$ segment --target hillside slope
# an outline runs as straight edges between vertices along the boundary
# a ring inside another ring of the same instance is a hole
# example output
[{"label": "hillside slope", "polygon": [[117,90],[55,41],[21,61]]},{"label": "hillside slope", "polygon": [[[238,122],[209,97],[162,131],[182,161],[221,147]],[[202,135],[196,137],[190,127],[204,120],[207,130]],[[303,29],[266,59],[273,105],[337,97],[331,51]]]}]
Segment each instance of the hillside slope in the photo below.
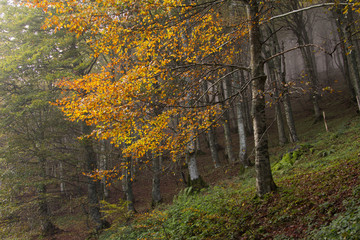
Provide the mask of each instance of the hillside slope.
[{"label": "hillside slope", "polygon": [[304,119],[299,127],[303,141],[295,146],[287,146],[283,148],[275,147],[271,149],[274,175],[278,187],[278,191],[261,199],[255,197],[254,178],[254,169],[250,168],[231,179],[225,180],[222,183],[204,190],[200,193],[193,193],[187,188],[175,197],[172,205],[164,205],[150,213],[133,215],[134,220],[128,223],[121,216],[121,208],[114,209],[113,213],[117,213],[119,223],[101,235],[101,239],[307,239],[337,239],[341,238],[354,239],[360,232],[360,154],[360,139],[359,135],[360,127],[360,119],[351,109],[335,106],[327,116],[330,132],[326,132],[322,122],[313,124],[311,117]]}]

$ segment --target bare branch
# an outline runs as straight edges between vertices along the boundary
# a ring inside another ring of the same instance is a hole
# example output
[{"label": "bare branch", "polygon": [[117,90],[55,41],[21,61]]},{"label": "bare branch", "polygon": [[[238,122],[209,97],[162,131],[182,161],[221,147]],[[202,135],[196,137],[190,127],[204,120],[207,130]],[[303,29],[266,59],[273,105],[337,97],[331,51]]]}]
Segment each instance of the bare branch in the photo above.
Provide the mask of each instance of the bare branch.
[{"label": "bare branch", "polygon": [[324,48],[315,44],[304,44],[306,45],[297,46],[284,51],[271,56],[271,57],[268,58],[262,61],[265,63],[275,58],[285,54],[286,53],[296,50],[300,48],[311,47],[315,47],[319,49],[325,53],[331,55],[331,54],[327,52]]},{"label": "bare branch", "polygon": [[228,68],[234,68],[238,70],[249,71],[250,71],[250,68],[245,66],[235,65],[228,64],[214,63],[191,63],[187,65],[183,65],[172,68],[171,70],[178,70],[178,69],[194,67],[199,66],[219,67]]},{"label": "bare branch", "polygon": [[305,11],[312,9],[324,7],[330,6],[341,5],[354,5],[351,3],[320,3],[322,4],[318,4],[306,7],[299,9],[294,10],[286,13],[271,17],[270,19],[269,17],[269,21],[280,18],[288,16],[292,14],[293,14]]}]

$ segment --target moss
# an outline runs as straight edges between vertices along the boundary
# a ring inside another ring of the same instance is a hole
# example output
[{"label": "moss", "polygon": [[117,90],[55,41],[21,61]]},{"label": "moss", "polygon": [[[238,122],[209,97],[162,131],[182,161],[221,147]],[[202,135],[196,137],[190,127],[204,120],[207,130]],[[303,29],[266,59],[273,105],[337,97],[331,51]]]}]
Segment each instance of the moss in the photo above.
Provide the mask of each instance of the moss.
[{"label": "moss", "polygon": [[292,167],[299,158],[306,152],[311,151],[310,148],[311,150],[313,146],[309,144],[303,144],[301,145],[296,147],[290,150],[285,154],[284,154],[279,162],[274,165],[273,170],[280,170],[284,168],[291,167]]},{"label": "moss", "polygon": [[279,162],[274,165],[273,170],[280,170],[286,167],[292,166],[294,163],[295,162],[292,157],[292,154],[293,153],[289,152],[285,154]]},{"label": "moss", "polygon": [[204,188],[207,188],[208,186],[204,180],[203,180],[201,176],[198,177],[200,178],[193,180],[191,180],[189,175],[187,183],[188,188],[189,186],[190,188],[191,186],[192,192],[197,192]]}]

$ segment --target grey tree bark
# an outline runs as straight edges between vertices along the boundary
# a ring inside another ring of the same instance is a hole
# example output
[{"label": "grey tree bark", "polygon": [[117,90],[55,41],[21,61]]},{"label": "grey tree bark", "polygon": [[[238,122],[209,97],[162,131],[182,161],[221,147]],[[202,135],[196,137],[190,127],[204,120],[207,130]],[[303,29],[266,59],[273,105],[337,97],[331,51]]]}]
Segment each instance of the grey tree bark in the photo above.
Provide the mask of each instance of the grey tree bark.
[{"label": "grey tree bark", "polygon": [[[106,154],[106,144],[107,144],[105,140],[102,140],[100,143],[100,148],[101,148],[99,160],[99,164],[100,170],[107,170],[108,166],[107,159],[108,161]],[[109,197],[109,191],[106,185],[106,177],[103,177],[101,180],[101,186],[103,198],[105,199]]]},{"label": "grey tree bark", "polygon": [[[275,111],[276,120],[277,124],[278,135],[279,141],[279,145],[282,146],[287,143],[287,139],[286,137],[283,118],[281,108],[281,104],[278,91],[278,86],[277,81],[278,83],[277,76],[275,70],[275,66],[274,62],[275,60],[274,59],[267,62],[268,79],[269,78],[270,79],[270,83],[273,89],[273,96],[272,101],[274,101]],[[269,50],[265,50],[264,53],[266,58],[267,58],[271,57],[272,53],[273,52]]]},{"label": "grey tree bark", "polygon": [[[207,135],[209,144],[210,152],[211,152],[212,160],[214,164],[215,168],[221,167],[220,166],[220,161],[217,148],[217,144],[215,134],[215,128],[212,126],[210,126],[207,131]],[[203,88],[205,101],[206,103],[210,103],[210,101],[208,93],[208,86],[207,81],[204,81],[203,84]]]},{"label": "grey tree bark", "polygon": [[338,20],[337,23],[340,37],[344,44],[344,48],[347,64],[348,62],[350,79],[355,92],[356,99],[359,111],[360,111],[360,76],[358,64],[357,58],[358,60],[357,54],[352,37],[352,29],[351,24],[353,23],[348,21],[350,20],[342,15],[342,8],[340,8],[335,11]]},{"label": "grey tree bark", "polygon": [[[224,131],[225,143],[225,148],[226,154],[230,163],[236,162],[235,161],[235,156],[234,158],[232,143],[230,125],[230,112],[231,106],[225,106],[227,105],[223,102],[223,108],[225,112],[223,114],[222,122]],[[221,96],[220,101],[223,101],[228,98],[232,95],[231,92],[231,82],[229,78],[225,78],[226,90],[222,84],[221,87],[222,92]]]},{"label": "grey tree bark", "polygon": [[136,212],[134,205],[135,200],[132,187],[133,180],[132,171],[132,158],[130,157],[126,157],[125,160],[125,166],[122,171],[123,177],[123,190],[125,194],[125,199],[128,203],[128,211]]},{"label": "grey tree bark", "polygon": [[261,53],[262,46],[261,39],[261,32],[259,23],[261,14],[260,11],[260,1],[254,0],[250,0],[247,4],[247,12],[249,23],[250,58],[251,57],[250,63],[252,78],[252,113],[254,133],[255,149],[256,186],[258,196],[261,197],[268,193],[276,190],[276,186],[272,176],[268,148],[268,141],[266,131],[265,99],[264,94],[266,78],[264,71],[264,65]]},{"label": "grey tree bark", "polygon": [[[252,135],[253,133],[253,128],[251,114],[251,101],[252,97],[251,92],[251,87],[252,83],[250,83],[250,86],[249,90],[247,89],[242,93],[240,93],[242,102],[241,103],[243,112],[242,112],[244,123],[245,128],[246,132],[248,135]],[[239,79],[240,83],[240,86],[243,86],[245,83],[245,76],[244,71],[240,71],[240,75]],[[249,75],[249,80],[251,77],[249,73]]]},{"label": "grey tree bark", "polygon": [[[251,166],[251,163],[247,155],[247,147],[246,138],[247,134],[246,132],[245,125],[244,114],[243,114],[245,106],[241,103],[246,100],[243,98],[245,98],[244,94],[240,93],[239,95],[239,99],[237,100],[235,104],[236,112],[236,117],[238,130],[239,144],[239,161],[245,166]],[[234,83],[236,87],[236,88],[240,90],[243,82],[244,82],[243,79],[244,75],[242,74],[237,74],[237,79],[235,79]]]},{"label": "grey tree bark", "polygon": [[[280,90],[280,93],[275,93],[278,97],[280,102],[281,97],[283,103],[286,122],[289,130],[289,137],[291,142],[295,142],[299,141],[296,130],[291,103],[290,95],[287,82],[286,81],[286,68],[285,55],[281,55],[281,56],[273,59],[273,64],[272,68],[275,69],[276,79],[276,85],[279,81],[281,88],[275,87]],[[276,34],[274,30],[274,25],[269,25],[267,29],[268,31],[268,35],[271,36],[272,44],[271,42],[270,48],[271,56],[279,52],[284,52],[284,47],[282,43],[281,47]],[[279,133],[279,135],[283,133]]]},{"label": "grey tree bark", "polygon": [[293,115],[292,107],[290,97],[290,95],[286,86],[286,82],[284,74],[280,74],[282,75],[281,80],[282,78],[282,85],[285,86],[283,92],[283,103],[285,116],[287,124],[289,130],[289,134],[291,142],[298,142],[299,140],[296,130],[295,123]]},{"label": "grey tree bark", "polygon": [[194,191],[198,191],[202,188],[207,187],[206,183],[203,180],[199,173],[197,165],[196,156],[196,145],[195,147],[196,142],[193,138],[189,143],[188,148],[186,155],[187,162],[189,174],[189,178],[187,182],[187,187],[192,187]]},{"label": "grey tree bark", "polygon": [[[281,71],[279,74],[280,78],[280,82],[282,87],[283,103],[285,116],[287,124],[289,131],[290,141],[293,142],[298,142],[299,140],[296,129],[293,114],[290,96],[289,90],[287,86],[286,77],[286,70],[285,57],[283,54],[280,59],[280,61],[275,61],[276,67],[280,71]],[[277,38],[275,39],[279,49],[282,51],[285,50],[283,46],[279,47],[279,44]]]},{"label": "grey tree bark", "polygon": [[332,11],[333,15],[333,16],[336,27],[335,27],[334,31],[337,31],[338,35],[341,52],[341,57],[337,55],[334,55],[342,60],[338,60],[338,66],[340,69],[343,75],[348,87],[352,99],[356,99],[356,94],[353,86],[352,81],[350,74],[350,70],[348,60],[348,58],[346,54],[346,50],[345,41],[344,43],[345,38],[343,30],[341,28],[341,20],[342,16],[337,15],[342,13],[337,13],[336,9]]},{"label": "grey tree bark", "polygon": [[60,190],[61,194],[66,194],[66,190],[65,185],[66,187],[64,179],[64,171],[63,164],[60,160],[59,165],[59,169],[60,185]]}]

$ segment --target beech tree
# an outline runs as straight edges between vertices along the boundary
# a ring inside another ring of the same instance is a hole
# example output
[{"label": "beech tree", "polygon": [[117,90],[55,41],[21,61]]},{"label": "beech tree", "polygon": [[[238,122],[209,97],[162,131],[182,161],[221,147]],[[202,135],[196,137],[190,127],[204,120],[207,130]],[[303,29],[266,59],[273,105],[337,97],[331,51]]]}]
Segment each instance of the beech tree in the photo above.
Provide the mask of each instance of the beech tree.
[{"label": "beech tree", "polygon": [[[212,104],[202,103],[203,94],[201,90],[205,82],[221,82],[229,69],[251,71],[252,95],[252,113],[255,148],[255,164],[257,175],[257,194],[261,196],[276,189],[271,172],[269,157],[265,108],[265,84],[267,77],[264,72],[264,60],[262,54],[262,27],[269,20],[298,14],[312,7],[323,7],[336,4],[332,3],[317,5],[310,2],[302,9],[296,9],[278,16],[270,17],[273,1],[241,0],[247,10],[247,16],[240,16],[236,30],[228,32],[225,28],[225,20],[222,16],[229,3],[225,1],[183,1],[179,0],[157,1],[80,1],[31,1],[36,6],[41,7],[46,11],[56,7],[56,14],[50,14],[45,26],[54,26],[58,30],[65,28],[80,36],[85,34],[89,37],[88,42],[94,52],[94,56],[108,55],[110,60],[108,65],[98,72],[88,74],[72,81],[64,80],[59,86],[70,91],[58,103],[69,119],[74,121],[81,120],[87,124],[96,126],[91,135],[101,139],[108,139],[116,146],[126,146],[123,150],[124,156],[139,158],[150,152],[156,154],[169,154],[173,160],[187,152],[189,156],[189,167],[194,166],[194,145],[196,134],[210,130],[222,115],[223,109],[217,97]],[[238,42],[248,36],[250,67],[234,61],[234,55],[238,54]],[[156,106],[161,106],[163,110],[158,115],[151,114]],[[198,176],[197,171],[192,168],[189,175]],[[171,125],[174,118],[178,119],[176,127]]]},{"label": "beech tree", "polygon": [[[98,127],[92,133],[101,139],[111,139],[113,144],[129,143],[122,153],[127,154],[131,153],[140,158],[149,150],[157,153],[168,151],[175,159],[177,154],[184,152],[189,142],[194,141],[194,133],[209,129],[221,114],[221,107],[217,104],[199,106],[198,101],[202,79],[217,81],[227,67],[234,67],[241,70],[248,70],[248,67],[232,63],[236,41],[250,31],[250,41],[253,105],[253,122],[254,128],[258,192],[260,196],[276,188],[271,175],[266,136],[264,86],[266,79],[263,68],[260,37],[260,1],[243,1],[248,7],[249,26],[245,20],[241,31],[227,33],[220,27],[222,19],[220,17],[222,2],[209,2],[184,4],[180,1],[148,2],[125,2],[115,8],[116,3],[79,2],[43,2],[35,3],[45,9],[56,7],[59,14],[49,17],[48,25],[55,25],[58,29],[65,27],[79,35],[86,32],[97,36],[89,40],[96,55],[113,51],[117,54],[102,72],[90,74],[73,81],[64,81],[60,86],[73,91],[70,96],[58,102],[71,120],[83,120],[88,124],[93,124]],[[180,118],[174,134],[169,134],[169,121],[180,113]],[[166,106],[160,115],[154,116],[147,114],[155,106],[153,104]],[[115,68],[119,77],[115,82],[110,79],[110,71]],[[156,84],[157,100],[152,93]],[[181,41],[189,34],[186,45]],[[208,62],[216,57],[219,63]],[[188,31],[187,25],[193,26],[191,32]],[[182,77],[192,81],[181,81]],[[227,46],[222,45],[227,42],[231,43]]]}]

